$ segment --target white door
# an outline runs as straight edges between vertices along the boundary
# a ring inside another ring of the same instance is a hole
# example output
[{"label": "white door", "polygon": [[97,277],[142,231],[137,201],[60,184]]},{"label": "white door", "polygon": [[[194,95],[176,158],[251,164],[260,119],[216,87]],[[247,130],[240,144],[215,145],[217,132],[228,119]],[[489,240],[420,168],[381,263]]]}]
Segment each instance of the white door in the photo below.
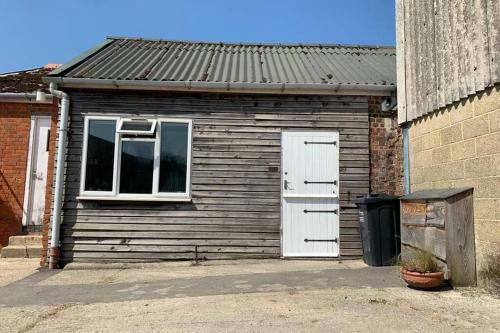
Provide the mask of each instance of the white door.
[{"label": "white door", "polygon": [[26,179],[25,206],[23,221],[24,226],[29,230],[36,231],[40,229],[43,223],[44,210],[45,206],[45,194],[47,178],[48,159],[49,149],[50,128],[51,122],[50,117],[35,116],[31,119],[30,142]]},{"label": "white door", "polygon": [[339,255],[339,154],[339,132],[282,132],[282,249],[284,257],[334,257]]}]

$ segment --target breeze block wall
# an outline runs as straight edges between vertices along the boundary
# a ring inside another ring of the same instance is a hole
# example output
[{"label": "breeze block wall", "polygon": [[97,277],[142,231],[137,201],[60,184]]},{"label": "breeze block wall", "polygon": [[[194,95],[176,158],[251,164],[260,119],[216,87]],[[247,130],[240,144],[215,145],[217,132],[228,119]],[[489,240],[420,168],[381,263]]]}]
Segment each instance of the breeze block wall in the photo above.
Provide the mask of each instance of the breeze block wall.
[{"label": "breeze block wall", "polygon": [[403,151],[402,129],[398,126],[397,117],[397,111],[381,111],[381,103],[383,99],[380,97],[371,97],[368,99],[370,131],[370,193],[383,193],[391,195],[402,195],[404,191],[404,179],[403,162],[404,158]]},{"label": "breeze block wall", "polygon": [[472,186],[474,190],[474,215],[476,247],[476,259],[479,282],[481,283],[481,271],[489,257],[500,256],[500,85],[437,111],[432,114],[411,122],[409,127],[410,165],[410,179],[412,191],[429,188],[440,188]]}]

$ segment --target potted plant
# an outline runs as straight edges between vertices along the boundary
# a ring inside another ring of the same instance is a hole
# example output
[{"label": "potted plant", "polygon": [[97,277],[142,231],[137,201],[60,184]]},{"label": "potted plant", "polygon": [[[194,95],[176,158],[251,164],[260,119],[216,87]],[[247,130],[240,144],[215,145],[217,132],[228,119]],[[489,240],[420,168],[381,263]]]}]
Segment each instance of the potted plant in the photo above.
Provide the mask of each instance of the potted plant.
[{"label": "potted plant", "polygon": [[441,285],[444,280],[444,273],[434,260],[432,254],[425,250],[418,249],[412,258],[401,261],[401,271],[400,269],[401,278],[410,286],[422,289],[432,289]]}]

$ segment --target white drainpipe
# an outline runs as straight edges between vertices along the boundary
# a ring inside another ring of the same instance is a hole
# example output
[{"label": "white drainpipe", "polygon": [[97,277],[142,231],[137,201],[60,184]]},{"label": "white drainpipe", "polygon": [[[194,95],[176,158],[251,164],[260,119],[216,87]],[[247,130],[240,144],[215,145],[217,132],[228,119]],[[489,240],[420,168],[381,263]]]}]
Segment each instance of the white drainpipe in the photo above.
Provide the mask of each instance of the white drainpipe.
[{"label": "white drainpipe", "polygon": [[60,248],[59,244],[60,234],[61,210],[62,202],[62,197],[64,178],[65,156],[69,111],[70,100],[67,94],[57,89],[57,85],[54,83],[50,83],[50,93],[61,100],[60,109],[60,115],[58,143],[56,166],[56,173],[54,199],[54,206],[52,222],[51,241],[49,252],[49,269],[57,269],[60,256]]}]

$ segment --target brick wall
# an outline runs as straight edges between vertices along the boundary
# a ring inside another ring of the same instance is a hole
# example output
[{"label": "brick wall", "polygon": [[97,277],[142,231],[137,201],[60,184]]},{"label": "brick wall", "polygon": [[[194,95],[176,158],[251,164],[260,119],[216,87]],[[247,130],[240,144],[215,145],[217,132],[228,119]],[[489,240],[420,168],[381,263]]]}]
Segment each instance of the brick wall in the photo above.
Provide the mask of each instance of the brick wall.
[{"label": "brick wall", "polygon": [[40,265],[45,265],[47,260],[48,246],[48,236],[51,216],[52,202],[52,191],[54,179],[55,154],[56,152],[57,125],[58,117],[58,107],[57,101],[52,105],[51,112],[52,115],[51,120],[51,130],[50,135],[47,178],[45,200],[45,210],[43,222],[42,235],[42,255]]},{"label": "brick wall", "polygon": [[[13,103],[0,103],[0,247],[8,245],[8,238],[13,235],[21,234],[22,230],[22,220],[24,196],[25,178],[27,165],[30,125],[30,120],[33,113],[47,114],[52,115],[53,121],[50,140],[51,148],[49,156],[49,170],[52,170],[54,157],[57,110],[57,104]],[[48,223],[47,213],[50,213],[50,196],[52,181],[52,172],[48,171],[46,202],[46,215],[44,223]]]},{"label": "brick wall", "polygon": [[24,196],[26,165],[28,150],[30,123],[30,112],[27,104],[15,103],[2,103],[0,106],[0,246],[7,246],[9,236],[21,233],[22,225],[22,215]]},{"label": "brick wall", "polygon": [[400,195],[404,193],[403,150],[402,131],[397,122],[397,112],[382,112],[380,104],[383,98],[377,97],[369,97],[369,104],[370,136],[370,193],[384,193],[392,195]]},{"label": "brick wall", "polygon": [[412,122],[409,127],[410,169],[411,191],[427,188],[438,188],[470,186],[474,187],[474,215],[477,262],[479,274],[486,258],[491,254],[500,253],[500,87],[498,86],[477,95],[438,111],[433,114]]}]

